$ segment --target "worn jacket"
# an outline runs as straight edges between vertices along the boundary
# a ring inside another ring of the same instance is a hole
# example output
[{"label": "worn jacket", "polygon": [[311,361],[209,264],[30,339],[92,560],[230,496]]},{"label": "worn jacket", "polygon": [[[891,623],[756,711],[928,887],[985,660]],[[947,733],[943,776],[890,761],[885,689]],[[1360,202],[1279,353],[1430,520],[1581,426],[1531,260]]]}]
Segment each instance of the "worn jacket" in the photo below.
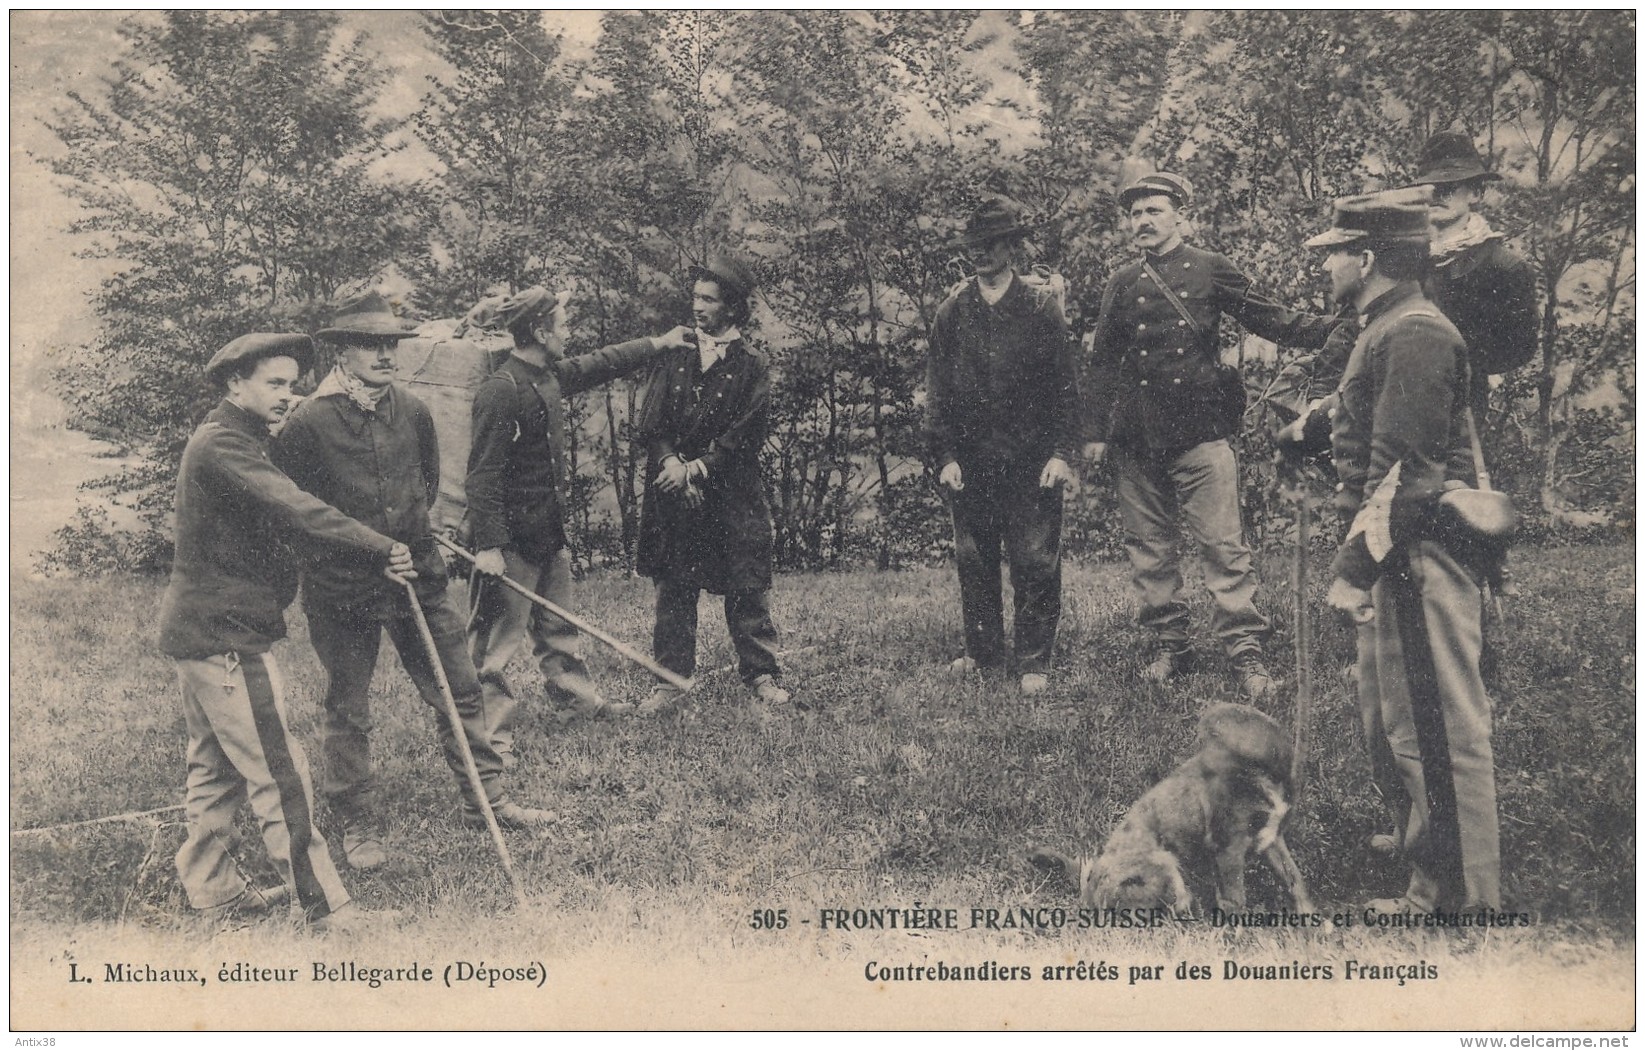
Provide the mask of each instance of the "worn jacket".
[{"label": "worn jacket", "polygon": [[1164,255],[1148,259],[1197,322],[1198,335],[1137,262],[1119,269],[1105,287],[1090,364],[1092,380],[1086,413],[1086,440],[1123,443],[1158,451],[1182,449],[1230,435],[1217,410],[1220,354],[1218,336],[1221,317],[1227,313],[1259,337],[1290,346],[1316,350],[1324,345],[1336,321],[1330,317],[1286,309],[1253,289],[1250,280],[1222,255],[1183,244]]},{"label": "worn jacket", "polygon": [[562,490],[566,476],[566,434],[562,399],[615,379],[655,359],[661,352],[656,342],[643,338],[558,360],[541,369],[512,354],[475,392],[471,410],[472,438],[465,485],[472,542],[477,551],[510,546],[537,563],[545,561],[565,545]]},{"label": "worn jacket", "polygon": [[324,550],[338,560],[358,565],[364,571],[381,571],[394,541],[364,526],[298,487],[270,461],[267,423],[226,399],[207,416],[185,447],[177,481],[175,551],[170,581],[160,608],[160,649],[178,659],[198,659],[228,652],[263,653],[286,633],[283,613],[296,593],[298,576],[295,549]]},{"label": "worn jacket", "polygon": [[[769,430],[770,377],[766,360],[740,339],[728,345],[725,356],[703,372],[696,348],[672,351],[659,361],[649,380],[640,412],[637,438],[648,448],[637,568],[645,576],[695,585],[717,594],[770,587],[773,555],[772,521],[762,482],[759,454]],[[702,462],[708,473],[698,484],[704,499],[694,508],[682,495],[662,492],[654,482],[663,461],[672,455]]]},{"label": "worn jacket", "polygon": [[[326,383],[293,411],[273,444],[274,461],[303,489],[394,540],[407,544],[413,554],[417,592],[426,602],[435,599],[446,587],[446,570],[432,537],[429,514],[439,482],[438,444],[432,417],[425,404],[397,384],[388,387],[374,412],[367,413],[338,388]],[[303,553],[304,608],[367,610],[386,617],[408,613],[403,588],[382,576],[380,569],[318,549]]]},{"label": "worn jacket", "polygon": [[1408,537],[1420,534],[1448,480],[1474,485],[1471,447],[1463,415],[1466,404],[1466,363],[1463,339],[1453,324],[1425,297],[1416,282],[1405,282],[1383,294],[1366,308],[1361,320],[1362,329],[1346,367],[1332,412],[1332,448],[1339,479],[1336,506],[1354,520],[1335,566],[1338,575],[1365,589],[1371,585],[1390,551]]},{"label": "worn jacket", "polygon": [[1002,298],[992,306],[984,301],[976,280],[968,280],[939,305],[929,339],[925,428],[931,461],[937,469],[958,461],[963,468],[984,465],[1013,466],[1037,472],[1053,455],[1069,460],[1079,443],[1079,403],[1075,353],[1063,315],[1050,289],[1032,287],[1015,274]]},{"label": "worn jacket", "polygon": [[1426,294],[1456,326],[1466,343],[1471,373],[1471,400],[1477,413],[1482,413],[1487,402],[1489,376],[1505,373],[1529,363],[1536,354],[1537,339],[1536,277],[1531,265],[1507,247],[1499,236],[1436,261],[1424,283]]}]

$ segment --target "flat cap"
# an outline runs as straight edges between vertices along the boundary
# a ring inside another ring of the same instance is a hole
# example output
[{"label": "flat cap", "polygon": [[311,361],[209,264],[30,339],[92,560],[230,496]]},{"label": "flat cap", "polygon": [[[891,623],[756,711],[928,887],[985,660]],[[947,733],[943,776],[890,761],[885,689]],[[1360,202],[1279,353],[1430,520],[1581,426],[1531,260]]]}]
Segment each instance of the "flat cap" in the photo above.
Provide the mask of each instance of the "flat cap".
[{"label": "flat cap", "polygon": [[330,326],[317,332],[318,338],[338,342],[345,341],[350,337],[364,337],[375,341],[407,339],[415,336],[414,327],[394,314],[386,301],[375,291],[348,298],[337,305],[337,312]]},{"label": "flat cap", "polygon": [[521,322],[532,321],[553,311],[562,299],[541,285],[535,285],[508,297],[497,307],[491,323],[498,328],[511,329]]},{"label": "flat cap", "polygon": [[306,371],[312,366],[314,354],[312,338],[304,334],[282,333],[249,333],[236,338],[217,351],[206,365],[205,374],[213,382],[222,382],[225,373],[243,364],[270,357],[287,356],[296,360],[301,371]]},{"label": "flat cap", "polygon": [[1433,198],[1432,186],[1422,185],[1340,198],[1334,203],[1333,227],[1305,242],[1305,247],[1330,249],[1363,242],[1371,246],[1394,243],[1428,244],[1433,235],[1429,211]]},{"label": "flat cap", "polygon": [[1170,172],[1157,172],[1139,178],[1120,190],[1118,197],[1121,207],[1128,208],[1132,202],[1143,197],[1162,194],[1171,197],[1179,208],[1188,206],[1193,200],[1193,185],[1185,178]]},{"label": "flat cap", "polygon": [[717,252],[710,255],[705,265],[692,265],[687,272],[693,280],[702,279],[714,281],[720,286],[722,292],[732,297],[746,300],[755,289],[756,283],[751,270],[743,261],[728,253]]}]

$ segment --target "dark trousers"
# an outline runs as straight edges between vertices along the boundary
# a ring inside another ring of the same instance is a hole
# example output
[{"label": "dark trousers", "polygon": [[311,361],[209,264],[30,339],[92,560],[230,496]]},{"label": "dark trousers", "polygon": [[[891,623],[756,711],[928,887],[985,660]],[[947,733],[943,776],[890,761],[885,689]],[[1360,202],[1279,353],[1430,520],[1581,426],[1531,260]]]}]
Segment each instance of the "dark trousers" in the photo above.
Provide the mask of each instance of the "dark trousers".
[{"label": "dark trousers", "polygon": [[[448,716],[445,701],[417,625],[410,614],[382,619],[370,611],[309,609],[311,641],[329,679],[324,702],[324,793],[338,809],[357,810],[367,805],[372,782],[368,735],[371,728],[368,693],[385,629],[421,698],[434,710],[438,735],[446,762],[456,779],[467,810],[478,811],[459,746]],[[422,605],[440,662],[453,694],[470,750],[489,801],[495,806],[506,799],[501,782],[502,763],[487,733],[480,685],[467,649],[464,623],[446,595]]]},{"label": "dark trousers", "polygon": [[[776,653],[778,638],[769,610],[768,590],[731,591],[724,596],[725,618],[738,659],[739,673],[744,682],[751,684],[762,676],[779,677],[780,669]],[[654,658],[665,668],[687,678],[694,674],[696,666],[697,619],[700,588],[661,577],[657,582],[653,648]]]},{"label": "dark trousers", "polygon": [[1020,673],[1043,673],[1048,667],[1061,613],[1060,539],[1062,516],[1062,490],[1038,486],[1039,465],[1009,471],[978,469],[962,464],[964,488],[950,498],[967,654],[981,666],[999,666],[1005,662],[1001,576],[1002,552],[1009,568],[1013,597],[1016,664]]}]

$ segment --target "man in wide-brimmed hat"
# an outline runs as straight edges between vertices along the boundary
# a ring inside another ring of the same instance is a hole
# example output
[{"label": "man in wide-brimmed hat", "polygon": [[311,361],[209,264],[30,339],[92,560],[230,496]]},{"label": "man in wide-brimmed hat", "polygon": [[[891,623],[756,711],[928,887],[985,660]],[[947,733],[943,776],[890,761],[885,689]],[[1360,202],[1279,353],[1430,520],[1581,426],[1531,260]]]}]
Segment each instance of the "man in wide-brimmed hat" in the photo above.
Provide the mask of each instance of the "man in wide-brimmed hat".
[{"label": "man in wide-brimmed hat", "polygon": [[[702,591],[724,596],[724,609],[740,675],[753,700],[766,710],[783,708],[792,698],[782,684],[777,650],[778,636],[769,608],[773,555],[772,521],[762,482],[759,454],[769,428],[770,377],[766,359],[749,344],[741,330],[749,323],[755,280],[748,264],[722,251],[690,270],[695,344],[664,355],[647,383],[638,419],[637,438],[648,449],[637,564],[639,572],[656,582],[653,654],[659,664],[687,678],[695,671],[699,597]],[[641,715],[657,715],[674,708],[685,699],[675,687],[659,682],[641,707]]]},{"label": "man in wide-brimmed hat", "polygon": [[[1337,506],[1352,523],[1334,564],[1328,602],[1360,622],[1357,676],[1363,726],[1379,791],[1396,809],[1402,848],[1414,870],[1404,895],[1367,906],[1380,912],[1500,908],[1500,868],[1489,701],[1479,671],[1481,612],[1479,546],[1445,524],[1440,499],[1447,491],[1475,484],[1468,413],[1466,352],[1460,331],[1425,296],[1419,283],[1430,263],[1432,193],[1426,186],[1350,197],[1336,201],[1333,227],[1306,243],[1325,252],[1323,265],[1336,299],[1353,303],[1362,315],[1361,331],[1334,399],[1312,418],[1328,417],[1338,485]],[[1298,440],[1315,430],[1304,416],[1281,440]]]},{"label": "man in wide-brimmed hat", "polygon": [[[1483,440],[1485,434],[1491,376],[1505,374],[1529,363],[1536,355],[1538,319],[1535,270],[1525,259],[1507,247],[1505,236],[1493,230],[1478,209],[1485,185],[1502,177],[1487,169],[1466,133],[1447,131],[1434,134],[1426,141],[1412,186],[1432,185],[1435,197],[1430,216],[1437,231],[1431,246],[1432,266],[1423,285],[1428,296],[1459,329],[1467,346],[1470,376],[1470,401]],[[1517,589],[1504,578],[1501,592],[1517,595]]]},{"label": "man in wide-brimmed hat", "polygon": [[1117,493],[1143,626],[1154,633],[1159,649],[1141,673],[1145,681],[1162,683],[1189,670],[1193,663],[1189,608],[1182,595],[1180,518],[1196,542],[1213,606],[1212,629],[1231,662],[1235,684],[1248,697],[1261,700],[1277,688],[1262,660],[1262,641],[1270,625],[1255,605],[1256,576],[1241,525],[1238,469],[1231,441],[1241,427],[1246,388],[1237,369],[1220,363],[1219,331],[1222,317],[1229,314],[1249,330],[1276,343],[1311,349],[1323,347],[1336,322],[1333,318],[1286,309],[1260,293],[1227,257],[1185,243],[1182,214],[1194,196],[1189,180],[1173,173],[1156,171],[1123,187],[1117,196],[1142,259],[1118,269],[1107,283],[1095,332],[1085,454],[1093,462],[1114,451]]},{"label": "man in wide-brimmed hat", "polygon": [[[236,922],[266,914],[294,898],[305,919],[319,927],[351,926],[359,919],[314,822],[312,788],[303,750],[287,726],[282,682],[271,647],[285,635],[284,611],[296,593],[298,569],[290,554],[292,545],[329,545],[375,571],[411,572],[413,559],[407,546],[352,519],[298,487],[269,461],[269,431],[298,399],[291,388],[314,357],[311,338],[302,334],[252,333],[235,339],[213,355],[205,374],[225,392],[222,400],[188,440],[177,478],[175,557],[159,616],[161,649],[176,663],[189,739],[186,805],[189,835],[176,855],[176,871],[192,905]],[[259,889],[248,885],[230,854],[238,806],[249,801],[270,857],[285,886]]]},{"label": "man in wide-brimmed hat", "polygon": [[[432,536],[428,512],[439,487],[439,459],[434,421],[425,404],[394,382],[398,342],[415,334],[378,294],[368,293],[340,303],[333,321],[318,337],[336,348],[337,364],[308,399],[294,411],[275,441],[275,459],[302,488],[386,535],[409,546],[415,566],[415,591],[462,719],[462,726],[485,792],[501,827],[517,829],[547,825],[554,815],[509,802],[501,781],[503,766],[486,729],[480,685],[467,649],[464,620],[446,593],[447,573]],[[375,566],[331,545],[316,545],[304,550],[303,593],[311,639],[329,680],[324,705],[325,793],[342,828],[345,857],[353,868],[370,869],[384,864],[383,830],[372,799],[368,691],[385,629],[419,693],[435,711],[445,758],[463,796],[465,825],[485,828],[480,799],[473,797],[458,739],[447,717],[443,696],[402,585],[383,576]]]},{"label": "man in wide-brimmed hat", "polygon": [[515,765],[514,720],[520,699],[505,670],[529,634],[550,700],[565,709],[569,718],[609,718],[629,713],[634,705],[604,700],[589,674],[576,629],[495,579],[503,575],[565,609],[571,605],[571,571],[563,520],[567,456],[563,399],[635,371],[667,351],[690,347],[684,325],[658,338],[641,338],[570,357],[565,354],[565,296],[534,285],[501,302],[491,324],[510,332],[514,343],[510,357],[476,389],[471,411],[472,436],[465,487],[478,577],[472,590],[468,641],[483,693],[488,732],[506,767]]},{"label": "man in wide-brimmed hat", "polygon": [[[1034,695],[1045,690],[1061,609],[1060,539],[1064,493],[1078,487],[1070,462],[1078,441],[1078,396],[1074,349],[1060,304],[1050,287],[1025,283],[1014,266],[1027,227],[1011,199],[991,194],[970,214],[958,245],[974,273],[938,306],[929,339],[925,425],[931,464],[949,501],[954,533],[966,651],[949,665],[956,674],[1003,668],[1013,661],[1021,694]],[[1014,646],[1008,653],[1004,639],[1001,570],[1002,553],[1009,570],[1014,602]]]}]

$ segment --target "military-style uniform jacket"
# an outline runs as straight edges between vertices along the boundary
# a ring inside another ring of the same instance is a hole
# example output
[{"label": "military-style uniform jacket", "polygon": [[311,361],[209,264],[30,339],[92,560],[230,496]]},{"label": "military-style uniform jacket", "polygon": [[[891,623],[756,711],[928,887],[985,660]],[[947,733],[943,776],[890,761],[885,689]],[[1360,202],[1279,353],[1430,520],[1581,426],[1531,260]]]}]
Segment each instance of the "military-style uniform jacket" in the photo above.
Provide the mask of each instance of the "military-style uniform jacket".
[{"label": "military-style uniform jacket", "polygon": [[1347,364],[1332,413],[1332,448],[1339,479],[1336,504],[1353,522],[1335,565],[1336,574],[1368,590],[1391,547],[1421,532],[1448,480],[1474,485],[1471,445],[1464,420],[1467,367],[1462,336],[1414,282],[1405,282],[1383,294],[1367,308],[1361,320],[1362,331]]},{"label": "military-style uniform jacket", "polygon": [[185,446],[177,483],[175,553],[168,587],[160,609],[160,646],[170,657],[191,660],[232,652],[248,654],[264,653],[286,633],[283,613],[297,591],[298,570],[294,548],[320,549],[367,572],[381,572],[393,540],[357,522],[298,487],[270,461],[268,425],[250,412],[224,399],[207,417]]},{"label": "military-style uniform jacket", "polygon": [[1198,335],[1144,270],[1140,261],[1121,268],[1107,283],[1095,335],[1091,390],[1087,405],[1086,436],[1090,441],[1118,442],[1157,451],[1179,450],[1230,435],[1219,411],[1219,326],[1222,314],[1231,315],[1250,331],[1276,343],[1307,349],[1323,347],[1335,323],[1330,317],[1285,309],[1253,289],[1250,280],[1222,255],[1183,244],[1149,261],[1198,323]]},{"label": "military-style uniform jacket", "polygon": [[[716,594],[769,588],[771,581],[773,550],[772,522],[762,483],[759,454],[768,432],[770,384],[767,362],[741,339],[729,343],[724,357],[703,372],[697,348],[678,349],[662,357],[650,378],[639,415],[638,440],[647,445],[646,478],[637,566],[641,574],[695,585]],[[702,460],[708,476],[698,483],[704,500],[694,509],[681,494],[662,493],[654,482],[663,460],[671,455]]]},{"label": "military-style uniform jacket", "polygon": [[1436,261],[1424,284],[1427,295],[1455,325],[1465,341],[1471,369],[1471,399],[1477,412],[1482,412],[1489,389],[1487,378],[1525,365],[1536,355],[1537,337],[1536,277],[1531,265],[1507,247],[1499,236]]},{"label": "military-style uniform jacket", "polygon": [[1062,313],[1050,289],[1032,287],[1015,274],[1001,299],[991,306],[983,299],[976,280],[967,280],[938,307],[929,340],[925,426],[931,460],[938,469],[956,460],[964,468],[985,465],[1015,467],[1036,472],[1053,456],[1070,459],[1079,443],[1079,400],[1075,351]]},{"label": "military-style uniform jacket", "polygon": [[[443,592],[447,581],[446,566],[434,543],[428,515],[440,482],[438,444],[432,415],[424,404],[397,384],[388,385],[374,413],[361,409],[337,386],[324,381],[314,394],[293,411],[273,444],[274,461],[301,487],[344,513],[412,549],[418,594],[428,602]],[[403,587],[382,576],[380,569],[318,549],[303,558],[304,608],[354,609],[386,616],[408,615]]]},{"label": "military-style uniform jacket", "polygon": [[652,340],[642,338],[555,361],[541,369],[513,355],[476,389],[471,411],[472,439],[465,484],[472,541],[476,551],[511,546],[532,562],[544,563],[565,545],[561,490],[566,474],[566,436],[562,398],[613,380],[656,358],[661,352]]}]

